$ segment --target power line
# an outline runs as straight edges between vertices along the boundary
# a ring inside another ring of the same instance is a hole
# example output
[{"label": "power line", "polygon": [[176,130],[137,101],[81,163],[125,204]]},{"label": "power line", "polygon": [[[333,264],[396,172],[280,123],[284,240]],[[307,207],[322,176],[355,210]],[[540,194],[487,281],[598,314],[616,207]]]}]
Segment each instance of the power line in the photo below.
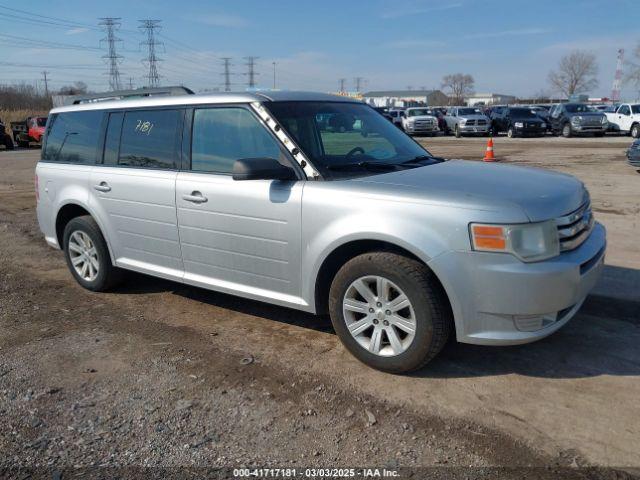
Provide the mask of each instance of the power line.
[{"label": "power line", "polygon": [[231,90],[231,84],[230,77],[231,75],[230,70],[231,62],[230,64],[231,58],[232,57],[223,57],[222,59],[223,63],[224,71],[221,75],[223,75],[224,81],[224,88],[226,92],[232,91]]},{"label": "power line", "polygon": [[102,17],[99,25],[105,29],[107,36],[100,42],[107,42],[108,48],[107,46],[108,53],[101,57],[108,62],[109,68],[109,85],[112,91],[116,91],[121,89],[120,76],[118,65],[122,60],[124,58],[116,53],[116,43],[122,40],[115,36],[115,31],[118,30],[121,24],[120,18],[112,17]]},{"label": "power line", "polygon": [[259,57],[252,56],[244,57],[247,61],[246,65],[248,69],[247,73],[244,75],[248,76],[248,80],[247,84],[249,88],[255,88],[256,84],[255,79],[256,75],[259,75],[259,73],[255,72],[255,62]]},{"label": "power line", "polygon": [[148,66],[148,74],[146,75],[149,87],[158,87],[160,83],[160,76],[157,69],[157,63],[162,60],[157,57],[156,51],[158,46],[163,46],[163,43],[156,40],[156,32],[160,30],[160,20],[145,19],[147,20],[140,20],[140,29],[147,35],[147,40],[140,44],[147,47],[148,55],[145,61]]}]

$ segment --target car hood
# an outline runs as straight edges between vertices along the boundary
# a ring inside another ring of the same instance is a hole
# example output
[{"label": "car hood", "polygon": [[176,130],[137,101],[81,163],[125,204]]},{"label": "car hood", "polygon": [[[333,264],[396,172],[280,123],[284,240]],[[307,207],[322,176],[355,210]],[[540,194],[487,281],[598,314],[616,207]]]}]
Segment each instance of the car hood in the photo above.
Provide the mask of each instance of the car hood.
[{"label": "car hood", "polygon": [[510,206],[517,205],[532,222],[547,220],[565,215],[579,208],[586,199],[588,195],[582,183],[573,176],[534,168],[503,165],[461,160],[452,160],[433,165],[366,177],[354,180],[361,183],[387,187],[390,194],[394,191],[414,196],[418,194],[422,197],[435,201],[456,199],[472,208],[477,205],[479,209],[488,204],[492,206],[502,204]]},{"label": "car hood", "polygon": [[480,114],[475,114],[471,115],[459,115],[458,118],[468,120],[488,119],[488,117],[484,115]]},{"label": "car hood", "polygon": [[428,119],[437,120],[437,117],[430,115],[418,115],[414,116],[408,117],[407,118],[408,121],[413,120],[417,120]]}]

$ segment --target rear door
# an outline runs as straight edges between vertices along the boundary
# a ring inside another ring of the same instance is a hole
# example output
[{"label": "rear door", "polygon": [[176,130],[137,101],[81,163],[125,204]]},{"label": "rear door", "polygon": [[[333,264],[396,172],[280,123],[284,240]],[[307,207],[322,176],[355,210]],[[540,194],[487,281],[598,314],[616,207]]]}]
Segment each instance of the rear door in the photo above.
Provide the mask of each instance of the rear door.
[{"label": "rear door", "polygon": [[617,122],[621,131],[629,131],[631,128],[632,119],[630,105],[624,104],[619,107],[617,114],[618,119]]},{"label": "rear door", "polygon": [[103,225],[110,242],[116,265],[172,279],[181,279],[184,271],[179,243],[175,197],[175,185],[177,174],[184,109],[141,109],[135,110],[110,112],[104,146],[103,162],[95,167],[91,175],[90,188],[90,203]]},{"label": "rear door", "polygon": [[192,111],[185,129],[185,136],[191,135],[190,151],[184,154],[190,160],[178,175],[176,191],[179,230],[183,256],[186,282],[218,290],[287,305],[300,304],[301,208],[303,181],[280,181],[262,180],[234,181],[232,177],[233,163],[239,158],[274,157],[287,166],[292,166],[279,142],[247,106],[223,106],[196,108]]}]

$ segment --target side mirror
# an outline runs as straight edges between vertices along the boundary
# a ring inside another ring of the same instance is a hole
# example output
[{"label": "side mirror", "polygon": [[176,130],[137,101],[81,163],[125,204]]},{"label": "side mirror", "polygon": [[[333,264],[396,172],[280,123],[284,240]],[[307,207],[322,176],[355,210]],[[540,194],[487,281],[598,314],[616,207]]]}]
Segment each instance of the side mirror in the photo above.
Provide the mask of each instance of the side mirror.
[{"label": "side mirror", "polygon": [[298,179],[293,169],[280,164],[276,159],[270,158],[247,158],[245,159],[239,159],[234,162],[233,171],[232,175],[234,180],[280,180],[284,181]]}]

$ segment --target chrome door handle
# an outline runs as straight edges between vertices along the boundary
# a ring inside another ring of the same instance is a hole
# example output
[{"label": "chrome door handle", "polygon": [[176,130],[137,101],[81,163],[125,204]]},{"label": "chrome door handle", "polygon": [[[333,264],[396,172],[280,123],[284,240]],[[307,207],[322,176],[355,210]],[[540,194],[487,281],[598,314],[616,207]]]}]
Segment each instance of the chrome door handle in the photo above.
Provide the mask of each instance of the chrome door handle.
[{"label": "chrome door handle", "polygon": [[198,191],[194,191],[189,195],[183,195],[182,198],[186,201],[188,201],[194,203],[204,203],[208,201],[206,197],[202,195],[202,193]]},{"label": "chrome door handle", "polygon": [[111,187],[105,182],[102,182],[98,185],[94,185],[94,189],[101,192],[107,192],[111,191]]}]

